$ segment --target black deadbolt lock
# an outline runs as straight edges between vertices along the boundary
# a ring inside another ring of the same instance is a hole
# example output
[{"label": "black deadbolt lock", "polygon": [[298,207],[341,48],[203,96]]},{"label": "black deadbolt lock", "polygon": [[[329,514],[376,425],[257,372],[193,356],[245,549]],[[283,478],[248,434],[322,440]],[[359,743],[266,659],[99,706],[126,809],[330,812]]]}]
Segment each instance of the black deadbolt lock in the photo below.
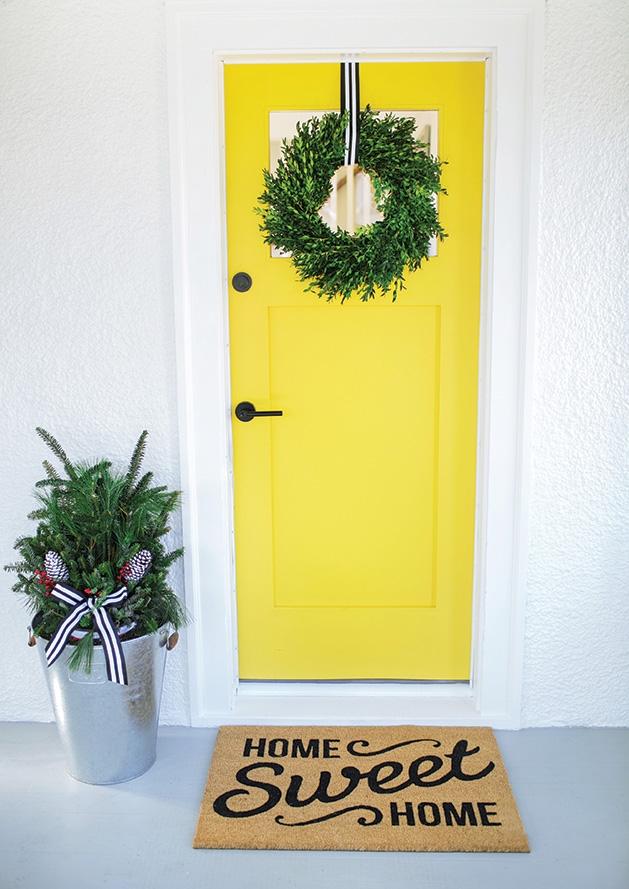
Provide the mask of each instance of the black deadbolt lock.
[{"label": "black deadbolt lock", "polygon": [[252,279],[250,275],[244,272],[237,272],[232,279],[232,285],[235,290],[239,292],[246,292],[252,287]]}]

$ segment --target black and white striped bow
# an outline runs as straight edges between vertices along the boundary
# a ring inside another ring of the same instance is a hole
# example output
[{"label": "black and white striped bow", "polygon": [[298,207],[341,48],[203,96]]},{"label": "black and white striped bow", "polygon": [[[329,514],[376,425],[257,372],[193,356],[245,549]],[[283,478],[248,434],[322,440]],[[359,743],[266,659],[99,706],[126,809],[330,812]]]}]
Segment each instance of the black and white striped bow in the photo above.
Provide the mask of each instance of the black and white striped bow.
[{"label": "black and white striped bow", "polygon": [[98,608],[95,596],[80,592],[62,581],[58,581],[50,594],[59,601],[74,606],[55,632],[45,649],[47,663],[50,667],[61,654],[71,634],[78,626],[82,618],[91,613],[95,627],[99,632],[105,656],[108,680],[123,685],[128,685],[126,665],[121,643],[112,619],[107,610],[109,606],[121,604],[127,597],[128,591],[126,585],[108,595],[103,605]]},{"label": "black and white striped bow", "polygon": [[359,62],[341,62],[341,114],[348,110],[349,120],[346,130],[345,143],[346,147],[344,165],[352,165],[358,163],[359,127],[360,113]]}]

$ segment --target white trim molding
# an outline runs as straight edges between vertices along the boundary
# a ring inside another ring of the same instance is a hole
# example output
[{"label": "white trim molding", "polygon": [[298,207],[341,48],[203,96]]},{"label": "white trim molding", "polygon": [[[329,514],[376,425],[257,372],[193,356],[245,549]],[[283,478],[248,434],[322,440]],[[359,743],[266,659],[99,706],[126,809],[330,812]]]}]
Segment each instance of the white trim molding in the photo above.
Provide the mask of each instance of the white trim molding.
[{"label": "white trim molding", "polygon": [[[244,724],[337,724],[400,723],[518,727],[520,723],[526,577],[528,462],[532,394],[536,235],[543,36],[543,0],[446,0],[438,5],[422,0],[244,0],[166,0],[175,287],[185,547],[186,599],[194,620],[189,631],[191,708],[193,725]],[[480,364],[477,533],[472,678],[471,683],[239,683],[237,675],[226,261],[223,182],[222,67],[224,60],[338,60],[349,52],[359,60],[486,59],[488,63],[481,354]]]}]

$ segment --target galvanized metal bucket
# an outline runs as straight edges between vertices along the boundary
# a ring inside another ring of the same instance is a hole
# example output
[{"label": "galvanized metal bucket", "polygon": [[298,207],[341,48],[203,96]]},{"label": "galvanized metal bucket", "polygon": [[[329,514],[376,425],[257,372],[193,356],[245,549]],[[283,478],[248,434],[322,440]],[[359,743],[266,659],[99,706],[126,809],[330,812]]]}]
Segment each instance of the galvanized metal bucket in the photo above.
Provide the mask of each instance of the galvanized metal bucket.
[{"label": "galvanized metal bucket", "polygon": [[73,649],[69,646],[51,667],[47,666],[45,655],[46,641],[38,637],[37,646],[46,678],[69,773],[78,780],[92,784],[114,784],[131,780],[149,769],[156,759],[156,739],[168,637],[167,627],[162,627],[157,633],[122,642],[129,684],[125,686],[108,681],[103,648],[96,645],[90,673],[70,670],[67,664]]}]

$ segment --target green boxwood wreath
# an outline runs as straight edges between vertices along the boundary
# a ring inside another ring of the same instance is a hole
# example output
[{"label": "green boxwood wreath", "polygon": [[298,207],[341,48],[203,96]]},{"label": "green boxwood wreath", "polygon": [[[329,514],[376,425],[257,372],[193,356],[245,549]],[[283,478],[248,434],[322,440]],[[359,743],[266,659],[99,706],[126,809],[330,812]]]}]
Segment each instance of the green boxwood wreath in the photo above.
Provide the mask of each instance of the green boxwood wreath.
[{"label": "green boxwood wreath", "polygon": [[393,290],[393,301],[404,287],[404,270],[415,271],[428,256],[430,238],[437,236],[442,241],[446,235],[437,218],[435,194],[444,191],[441,185],[441,162],[426,152],[427,146],[414,138],[415,122],[410,118],[400,118],[390,114],[380,118],[368,105],[360,114],[360,167],[372,178],[377,206],[384,220],[359,228],[353,236],[340,228],[333,232],[318,213],[330,194],[332,175],[344,163],[346,116],[333,112],[297,125],[297,134],[289,143],[284,139],[282,155],[274,175],[264,169],[265,188],[256,210],[264,219],[260,229],[266,242],[292,254],[292,261],[302,281],[310,281],[306,291],[314,290],[329,301],[339,296],[343,302],[355,293],[364,301]]}]

